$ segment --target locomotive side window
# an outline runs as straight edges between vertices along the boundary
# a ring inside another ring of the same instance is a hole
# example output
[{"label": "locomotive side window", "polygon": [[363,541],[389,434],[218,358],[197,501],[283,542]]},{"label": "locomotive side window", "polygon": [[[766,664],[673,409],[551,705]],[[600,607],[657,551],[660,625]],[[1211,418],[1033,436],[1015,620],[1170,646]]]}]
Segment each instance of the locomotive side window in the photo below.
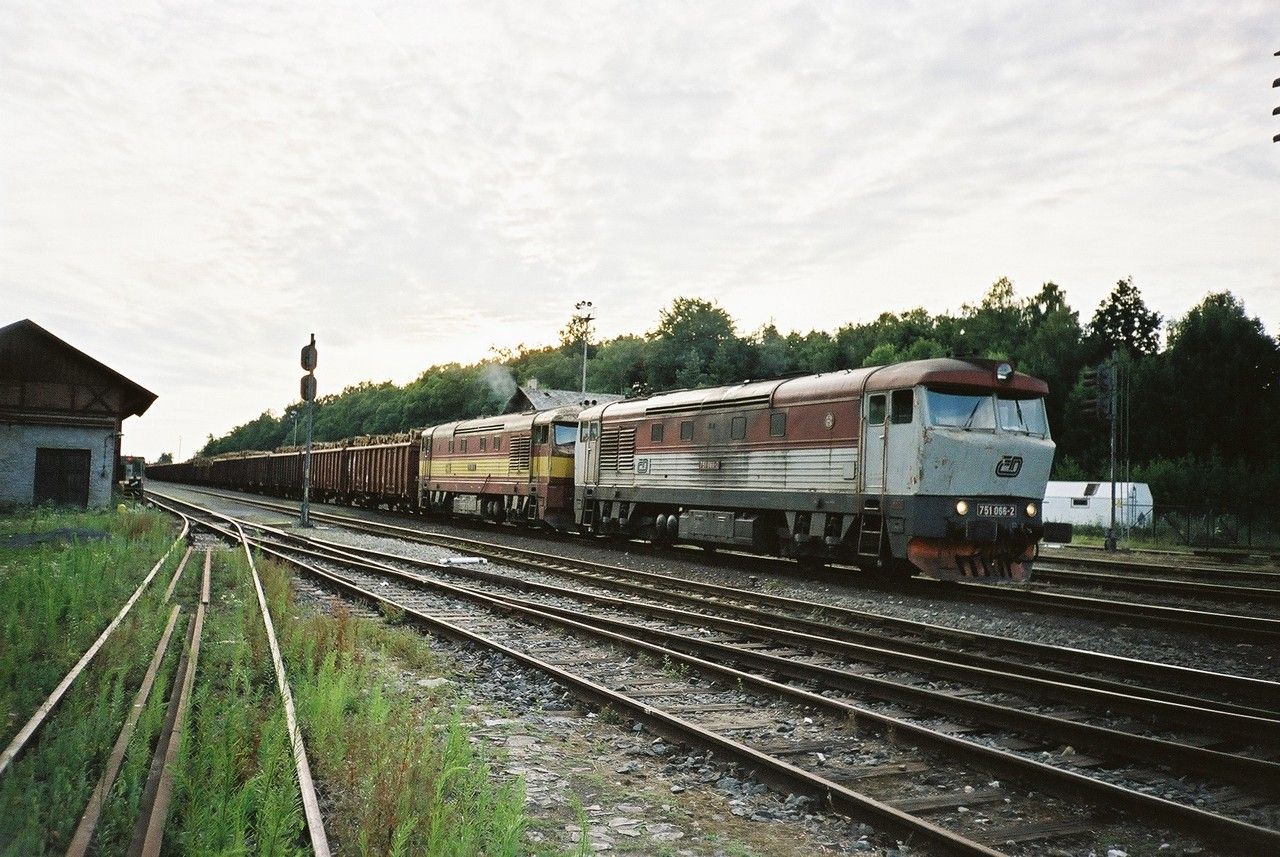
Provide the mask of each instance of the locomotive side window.
[{"label": "locomotive side window", "polygon": [[690,420],[680,422],[680,437],[682,441],[690,441],[693,439],[694,429],[693,422]]},{"label": "locomotive side window", "polygon": [[448,453],[453,453],[455,449],[455,442],[452,440],[448,440]]},{"label": "locomotive side window", "polygon": [[580,429],[579,440],[583,442],[587,441],[589,438],[589,424],[584,422],[580,424]]},{"label": "locomotive side window", "polygon": [[783,437],[786,433],[786,412],[775,412],[770,415],[770,437]]},{"label": "locomotive side window", "polygon": [[590,426],[590,439],[595,440],[599,439],[601,424],[598,422],[592,422]]},{"label": "locomotive side window", "polygon": [[886,396],[882,394],[879,394],[869,397],[868,404],[868,413],[867,420],[869,425],[881,425],[885,422],[886,414]]},{"label": "locomotive side window", "polygon": [[651,442],[655,443],[659,443],[663,442],[664,424],[660,423],[654,423],[651,427]]},{"label": "locomotive side window", "polygon": [[460,451],[465,454],[468,450],[468,438],[463,438],[460,443]]},{"label": "locomotive side window", "polygon": [[1003,430],[1043,435],[1048,435],[1047,421],[1043,399],[1016,399],[999,396],[996,401],[999,427]]},{"label": "locomotive side window", "polygon": [[745,439],[746,433],[746,416],[734,416],[731,422],[731,439],[736,440],[741,440]]},{"label": "locomotive side window", "polygon": [[482,436],[479,440],[479,451],[487,451],[487,438]]},{"label": "locomotive side window", "polygon": [[891,423],[896,424],[910,424],[913,420],[914,395],[912,389],[894,391],[891,395]]},{"label": "locomotive side window", "polygon": [[548,426],[544,424],[534,427],[533,443],[538,444],[544,444],[548,441],[549,433]]},{"label": "locomotive side window", "polygon": [[982,429],[991,430],[995,428],[995,416],[991,395],[971,395],[941,392],[936,390],[928,390],[926,394],[928,410],[932,424],[936,426],[956,427],[963,429]]},{"label": "locomotive side window", "polygon": [[501,447],[501,436],[495,436],[493,440],[493,449],[495,452],[500,451]]}]

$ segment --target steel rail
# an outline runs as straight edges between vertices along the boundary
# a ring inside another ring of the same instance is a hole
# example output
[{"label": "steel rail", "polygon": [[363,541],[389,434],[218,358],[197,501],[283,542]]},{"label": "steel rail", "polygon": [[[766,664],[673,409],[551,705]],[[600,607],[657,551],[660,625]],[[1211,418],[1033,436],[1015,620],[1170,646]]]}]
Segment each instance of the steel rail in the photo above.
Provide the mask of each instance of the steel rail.
[{"label": "steel rail", "polygon": [[909,589],[931,597],[955,600],[960,598],[1010,604],[1090,617],[1122,618],[1145,625],[1156,624],[1181,630],[1192,630],[1230,640],[1280,641],[1280,620],[1251,615],[1208,611],[1061,593],[1016,589],[1012,587],[970,582],[941,582],[912,578]]},{"label": "steel rail", "polygon": [[[235,531],[202,522],[201,524],[238,541],[244,551],[251,573],[257,601],[266,632],[274,670],[286,717],[286,725],[289,736],[309,838],[316,857],[328,857],[331,853],[316,790],[280,648],[263,587],[250,548],[250,541],[237,520],[208,510],[200,509],[230,523]],[[184,514],[170,506],[156,502],[158,506],[174,514]],[[201,509],[172,497],[175,502]]]},{"label": "steel rail", "polygon": [[[168,735],[157,745],[147,789],[152,798],[145,802],[134,829],[134,836],[128,852],[130,856],[157,857],[160,853],[171,800],[174,774],[197,670],[205,616],[210,600],[210,583],[212,559],[212,551],[206,549],[201,592],[189,633],[190,637],[179,692],[171,698],[170,715],[167,726]],[[154,777],[155,789],[150,789]]]},{"label": "steel rail", "polygon": [[[910,739],[965,756],[1028,779],[1038,788],[1085,796],[1103,807],[1122,807],[1138,814],[1160,818],[1197,837],[1216,836],[1247,847],[1273,851],[1280,848],[1280,832],[1264,828],[1046,764],[1007,751],[971,742],[904,720],[681,652],[643,639],[592,626],[574,617],[562,616],[511,601],[432,581],[389,567],[382,571],[424,583],[472,600],[489,601],[498,612],[514,612],[540,622],[553,622],[563,627],[646,652],[657,657],[669,657],[700,670],[796,700],[804,704],[838,712],[859,721],[876,724],[896,739]],[[540,670],[540,661],[447,622],[433,617],[367,589],[339,575],[325,571],[272,548],[259,545],[259,549],[276,556],[351,595],[403,611],[406,618],[422,621],[442,632],[460,634],[460,638],[488,644]],[[653,716],[665,714],[654,707],[590,683],[546,663],[544,671],[571,687],[590,685],[607,696],[601,697],[610,705],[654,726]],[[656,731],[663,735],[664,719],[658,719]],[[639,632],[648,636],[652,629],[644,628]],[[762,761],[749,755],[745,761]],[[721,749],[732,750],[731,745],[721,745]],[[689,740],[689,734],[675,737]]]},{"label": "steel rail", "polygon": [[[908,667],[927,662],[934,666],[933,672],[968,679],[984,674],[1009,690],[1051,689],[1056,685],[1071,685],[1070,689],[1062,691],[1059,698],[1078,699],[1082,691],[1096,700],[1111,705],[1121,704],[1139,694],[1157,704],[1136,710],[1141,715],[1154,715],[1161,711],[1184,714],[1176,721],[1186,725],[1202,725],[1205,710],[1239,716],[1238,734],[1256,738],[1259,724],[1274,722],[1274,711],[1215,701],[1156,688],[1145,687],[1028,664],[1018,664],[1018,675],[1009,674],[1009,658],[1000,658],[904,640],[841,626],[842,639],[831,639],[832,624],[790,615],[766,614],[754,608],[599,575],[593,572],[558,568],[548,562],[521,558],[512,563],[546,573],[643,596],[687,605],[708,621],[715,621],[715,611],[753,622],[756,628],[765,620],[773,628],[793,630],[827,639],[828,652],[855,653],[883,663]],[[432,563],[412,557],[395,556],[397,560],[417,565],[425,565],[459,574],[486,574],[480,570]],[[361,554],[386,557],[391,555],[371,549],[341,545],[314,537],[308,541]],[[510,586],[526,585],[524,581],[509,579]],[[565,590],[561,594],[577,597],[578,590]],[[501,551],[490,551],[489,558],[501,557]],[[803,602],[816,611],[824,606]],[[1280,730],[1274,739],[1280,743]],[[528,582],[529,587],[543,586]],[[1163,709],[1157,703],[1168,703]]]},{"label": "steel rail", "polygon": [[[540,622],[552,622],[566,628],[662,656],[671,656],[695,667],[821,707],[838,709],[850,716],[878,724],[896,736],[906,736],[973,757],[1025,776],[1030,775],[1040,789],[1046,781],[1065,791],[1085,795],[1105,806],[1117,806],[1165,819],[1196,836],[1216,835],[1249,847],[1270,850],[1280,849],[1280,831],[1272,830],[1129,789],[997,749],[938,732],[919,725],[741,671],[639,639],[587,625],[574,617],[565,617],[439,581],[431,581],[388,565],[378,571],[406,580],[414,581],[469,600],[488,603],[499,612],[513,612]],[[282,559],[357,598],[403,610],[406,617],[425,621],[429,626],[462,634],[464,639],[485,640],[481,636],[370,591],[341,576],[320,569],[260,543],[259,550]],[[595,685],[600,691],[623,698],[617,703],[646,717],[653,708]],[[538,660],[496,643],[500,649],[529,664]],[[269,526],[245,522],[257,530],[282,532]],[[567,682],[575,688],[583,680],[569,675]],[[378,565],[353,556],[355,563]],[[549,672],[563,672],[548,664]]]},{"label": "steel rail", "polygon": [[1273,568],[1258,568],[1218,565],[1182,565],[1171,562],[1159,563],[1127,558],[1123,556],[1090,556],[1071,554],[1048,554],[1043,549],[1035,561],[1037,576],[1046,563],[1054,570],[1061,568],[1088,568],[1115,572],[1120,571],[1144,574],[1173,574],[1192,579],[1227,581],[1234,580],[1244,581],[1253,580],[1280,585],[1280,570]]},{"label": "steel rail", "polygon": [[[180,605],[174,604],[166,626],[157,645],[145,676],[135,696],[130,710],[109,756],[107,764],[81,816],[66,852],[66,857],[82,857],[88,853],[93,835],[107,795],[114,784],[137,723],[149,698],[162,662],[168,650],[169,643],[181,609]],[[183,559],[183,564],[192,551],[189,547]]]},{"label": "steel rail", "polygon": [[260,612],[266,632],[279,693],[283,702],[287,727],[299,785],[307,828],[315,857],[329,857],[331,852],[307,755],[298,720],[295,706],[271,615],[259,574],[250,549],[250,541],[238,522],[233,522],[250,569]]},{"label": "steel rail", "polygon": [[1194,598],[1229,599],[1242,602],[1265,603],[1280,603],[1280,588],[1247,586],[1163,577],[1133,577],[1111,572],[1072,570],[1046,570],[1037,574],[1036,582],[1058,583],[1120,591],[1163,594]]},{"label": "steel rail", "polygon": [[[257,540],[250,540],[262,552],[304,570],[353,597],[370,603],[403,611],[405,617],[455,639],[483,646],[540,671],[598,704],[629,712],[659,733],[671,738],[714,748],[746,764],[758,765],[771,775],[773,780],[812,794],[819,794],[837,811],[873,818],[889,829],[925,839],[945,853],[999,857],[1000,852],[867,796],[644,703],[457,625],[395,602],[340,576],[306,564]],[[231,518],[211,510],[203,511],[225,520]],[[257,529],[262,527],[251,522],[238,522]],[[515,606],[493,599],[505,609]]]},{"label": "steel rail", "polygon": [[71,686],[87,667],[131,610],[177,545],[183,541],[189,531],[190,523],[184,516],[183,528],[177,537],[138,586],[116,615],[23,726],[0,754],[0,773],[4,772],[46,721]]},{"label": "steel rail", "polygon": [[[1211,687],[1229,699],[1249,698],[1263,702],[1266,714],[1280,712],[1280,682],[1126,657],[1100,652],[994,635],[854,609],[716,584],[503,545],[496,545],[468,538],[425,531],[384,522],[376,522],[344,514],[313,513],[313,517],[360,531],[470,551],[481,556],[519,562],[553,573],[556,565],[624,578],[651,581],[655,586],[682,589],[727,598],[777,606],[928,637],[937,637],[964,647],[975,643],[1014,655],[1036,657],[1069,664],[1081,669],[1098,669],[1161,682],[1173,681],[1197,687]],[[240,503],[275,510],[289,510],[286,504],[203,489],[188,489]],[[1237,706],[1242,713],[1259,710]]]},{"label": "steel rail", "polygon": [[[649,627],[644,630],[692,654],[709,651],[751,662],[759,668],[846,691],[867,692],[879,698],[957,715],[990,725],[1145,762],[1160,760],[1162,766],[1209,775],[1239,784],[1260,786],[1280,795],[1280,764],[1258,759],[1087,724],[999,704],[977,700],[769,654],[743,651],[737,647]],[[381,560],[406,563],[526,591],[582,601],[620,611],[639,612],[674,622],[714,627],[748,637],[783,642],[852,659],[869,659],[973,682],[984,682],[1020,691],[1035,688],[1071,702],[1089,701],[1118,710],[1132,710],[1151,717],[1162,716],[1181,725],[1206,728],[1275,744],[1280,741],[1280,721],[1171,704],[1112,693],[1093,693],[1091,689],[1025,679],[1013,674],[967,668],[894,653],[811,634],[764,627],[757,622],[728,619],[509,578],[497,572],[451,566],[359,548],[358,554],[373,553]],[[539,603],[537,609],[591,624],[636,630],[632,623]],[[377,573],[388,573],[389,565],[355,558],[341,546],[324,543],[344,563],[358,562]],[[301,547],[283,547],[324,561],[333,557]],[[303,543],[314,541],[290,534]]]}]

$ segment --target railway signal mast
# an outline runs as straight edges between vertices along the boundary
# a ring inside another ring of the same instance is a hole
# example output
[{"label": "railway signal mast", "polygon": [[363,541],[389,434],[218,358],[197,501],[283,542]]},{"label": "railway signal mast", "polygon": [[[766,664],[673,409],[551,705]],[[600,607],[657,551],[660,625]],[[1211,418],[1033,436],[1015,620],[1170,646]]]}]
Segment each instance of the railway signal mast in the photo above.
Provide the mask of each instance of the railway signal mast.
[{"label": "railway signal mast", "polygon": [[310,471],[313,434],[313,415],[316,390],[316,380],[314,373],[317,363],[317,350],[315,342],[315,335],[311,334],[310,343],[301,349],[301,367],[308,373],[301,378],[301,398],[306,404],[305,451],[303,461],[303,477],[301,510],[299,526],[304,527],[311,527],[309,508]]},{"label": "railway signal mast", "polygon": [[1117,461],[1120,363],[1115,354],[1091,370],[1087,370],[1082,382],[1087,397],[1083,408],[1084,414],[1109,423],[1111,509],[1109,526],[1105,541],[1105,550],[1112,551],[1117,549],[1116,520],[1116,481]]}]

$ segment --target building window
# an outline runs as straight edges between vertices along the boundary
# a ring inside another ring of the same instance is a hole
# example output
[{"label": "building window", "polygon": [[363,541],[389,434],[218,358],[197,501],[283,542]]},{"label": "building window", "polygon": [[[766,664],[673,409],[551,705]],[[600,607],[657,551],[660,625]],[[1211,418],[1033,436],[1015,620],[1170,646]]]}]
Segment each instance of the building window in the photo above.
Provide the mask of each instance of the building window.
[{"label": "building window", "polygon": [[882,394],[879,394],[870,396],[868,402],[867,421],[869,425],[883,425],[886,418],[886,396]]},{"label": "building window", "polygon": [[891,423],[896,424],[910,424],[913,420],[913,413],[914,395],[912,389],[893,391],[891,401]]},{"label": "building window", "polygon": [[731,422],[731,438],[734,440],[741,440],[745,439],[746,431],[746,416],[734,416]]},{"label": "building window", "polygon": [[659,443],[663,442],[664,424],[660,423],[654,423],[651,427],[651,442],[655,443]]},{"label": "building window", "polygon": [[786,412],[775,412],[770,415],[770,435],[773,437],[784,437],[786,433]]},{"label": "building window", "polygon": [[685,420],[680,423],[680,436],[682,441],[690,441],[693,439],[694,431],[693,421],[689,420]]}]

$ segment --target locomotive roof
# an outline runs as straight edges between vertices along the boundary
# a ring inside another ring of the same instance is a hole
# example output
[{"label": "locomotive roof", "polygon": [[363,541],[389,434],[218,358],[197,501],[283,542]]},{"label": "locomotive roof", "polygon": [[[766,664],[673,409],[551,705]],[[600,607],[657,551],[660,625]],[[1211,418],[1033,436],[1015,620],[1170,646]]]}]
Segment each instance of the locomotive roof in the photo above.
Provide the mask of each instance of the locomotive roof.
[{"label": "locomotive roof", "polygon": [[846,400],[860,397],[864,393],[923,385],[972,390],[1011,391],[1030,397],[1047,395],[1048,387],[1044,381],[1016,371],[1004,382],[997,381],[995,371],[1001,361],[981,359],[937,358],[765,381],[748,381],[726,386],[675,391],[583,409],[577,417],[582,420],[599,418],[606,413],[611,417],[653,415],[758,406],[771,407],[808,402]]},{"label": "locomotive roof", "polygon": [[442,435],[480,434],[521,429],[558,421],[575,422],[581,406],[571,405],[533,412],[513,413],[462,420],[422,429],[422,434],[438,437]]}]

